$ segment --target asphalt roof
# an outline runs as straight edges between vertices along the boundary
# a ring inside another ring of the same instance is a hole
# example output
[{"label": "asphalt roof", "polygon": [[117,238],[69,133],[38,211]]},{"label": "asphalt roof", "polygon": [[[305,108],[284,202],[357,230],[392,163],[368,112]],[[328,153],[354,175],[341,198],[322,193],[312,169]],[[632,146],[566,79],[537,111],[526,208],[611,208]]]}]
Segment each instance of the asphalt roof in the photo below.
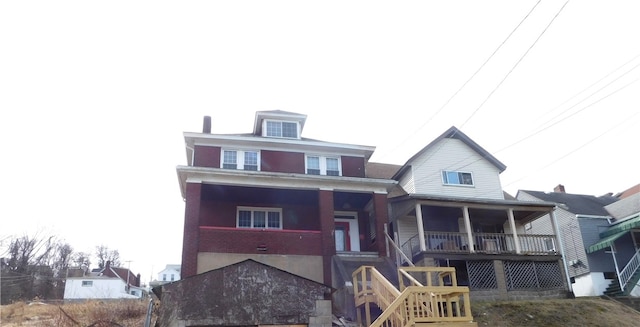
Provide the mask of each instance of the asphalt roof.
[{"label": "asphalt roof", "polygon": [[541,200],[565,205],[567,210],[575,214],[609,216],[609,214],[604,207],[615,202],[619,199],[610,195],[597,196],[589,195],[564,193],[560,192],[543,192],[539,191],[521,190]]}]

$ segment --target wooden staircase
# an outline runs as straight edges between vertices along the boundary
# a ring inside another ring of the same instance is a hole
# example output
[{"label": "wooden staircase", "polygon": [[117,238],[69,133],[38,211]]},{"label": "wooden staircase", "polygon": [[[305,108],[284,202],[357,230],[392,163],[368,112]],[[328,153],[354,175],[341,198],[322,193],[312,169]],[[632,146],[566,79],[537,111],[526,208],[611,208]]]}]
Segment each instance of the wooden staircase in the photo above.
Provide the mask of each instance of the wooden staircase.
[{"label": "wooden staircase", "polygon": [[[352,274],[358,324],[363,327],[362,314],[362,307],[364,307],[366,326],[373,327],[428,327],[445,326],[456,327],[460,326],[471,327],[477,327],[477,323],[473,322],[470,304],[468,287],[458,286],[455,274],[455,268],[447,267],[403,267],[398,269],[399,289],[394,286],[372,266],[362,266]],[[382,312],[372,323],[371,310],[371,304],[377,305]]]}]

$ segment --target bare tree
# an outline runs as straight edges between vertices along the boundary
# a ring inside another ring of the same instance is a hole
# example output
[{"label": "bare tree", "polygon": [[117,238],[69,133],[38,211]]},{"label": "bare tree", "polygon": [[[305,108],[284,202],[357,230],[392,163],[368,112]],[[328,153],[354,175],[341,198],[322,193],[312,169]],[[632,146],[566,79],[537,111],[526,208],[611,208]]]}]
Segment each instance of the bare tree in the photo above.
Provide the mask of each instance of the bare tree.
[{"label": "bare tree", "polygon": [[90,254],[87,252],[80,251],[72,254],[71,259],[71,261],[75,264],[73,265],[80,266],[85,265],[88,267],[90,266],[91,262],[90,258]]},{"label": "bare tree", "polygon": [[101,270],[106,266],[106,262],[109,261],[111,266],[117,267],[121,265],[119,251],[117,250],[113,250],[109,249],[106,245],[100,245],[96,247],[96,256],[98,260],[98,266]]}]

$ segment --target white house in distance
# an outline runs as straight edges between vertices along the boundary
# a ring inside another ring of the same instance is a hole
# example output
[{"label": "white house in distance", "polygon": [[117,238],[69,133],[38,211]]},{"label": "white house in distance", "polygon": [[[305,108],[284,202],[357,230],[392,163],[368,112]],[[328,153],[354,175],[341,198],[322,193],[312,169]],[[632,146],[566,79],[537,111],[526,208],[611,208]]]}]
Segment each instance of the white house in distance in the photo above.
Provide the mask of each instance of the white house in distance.
[{"label": "white house in distance", "polygon": [[151,287],[153,287],[167,283],[173,282],[179,280],[181,275],[181,265],[177,264],[167,264],[166,267],[157,274],[157,279],[149,283]]},{"label": "white house in distance", "polygon": [[128,268],[115,267],[111,267],[108,261],[104,268],[97,272],[90,272],[88,267],[74,269],[70,269],[66,279],[64,295],[65,300],[107,299],[119,299],[128,298],[133,299],[142,298],[146,293],[144,289],[140,287],[140,275],[134,275]]}]

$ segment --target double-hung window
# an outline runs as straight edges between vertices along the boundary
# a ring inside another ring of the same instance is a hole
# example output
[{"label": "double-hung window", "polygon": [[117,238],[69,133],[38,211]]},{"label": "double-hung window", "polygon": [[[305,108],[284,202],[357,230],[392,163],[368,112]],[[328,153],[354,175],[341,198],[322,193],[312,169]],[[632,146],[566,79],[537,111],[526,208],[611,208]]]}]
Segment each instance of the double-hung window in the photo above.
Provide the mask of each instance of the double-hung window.
[{"label": "double-hung window", "polygon": [[442,177],[444,185],[463,185],[472,186],[474,185],[472,175],[470,172],[448,171],[442,171]]},{"label": "double-hung window", "polygon": [[237,216],[237,228],[278,229],[282,229],[282,209],[278,208],[266,208],[244,207],[238,207]]},{"label": "double-hung window", "polygon": [[335,157],[316,156],[312,155],[308,155],[306,158],[306,170],[307,174],[314,175],[341,176],[340,162],[339,158]]},{"label": "double-hung window", "polygon": [[251,150],[223,150],[222,161],[222,168],[227,169],[235,169],[242,170],[259,171],[259,152]]},{"label": "double-hung window", "polygon": [[298,122],[275,121],[271,121],[267,120],[266,123],[266,136],[271,137],[294,138],[298,138]]}]

